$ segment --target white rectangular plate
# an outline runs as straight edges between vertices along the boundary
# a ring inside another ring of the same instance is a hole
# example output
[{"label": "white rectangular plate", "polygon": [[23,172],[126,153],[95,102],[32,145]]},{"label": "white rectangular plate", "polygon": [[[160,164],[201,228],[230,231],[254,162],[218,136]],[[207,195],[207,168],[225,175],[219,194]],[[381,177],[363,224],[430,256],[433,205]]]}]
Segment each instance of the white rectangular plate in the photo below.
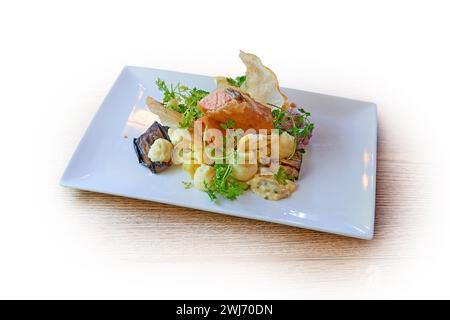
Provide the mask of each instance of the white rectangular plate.
[{"label": "white rectangular plate", "polygon": [[212,77],[137,67],[125,67],[107,96],[86,132],[74,154],[61,180],[61,184],[68,187],[170,204],[327,232],[365,239],[372,239],[374,230],[376,172],[377,121],[376,104],[297,90],[282,88],[283,92],[293,101],[312,113],[311,121],[315,123],[314,134],[303,161],[298,190],[289,198],[275,202],[265,200],[249,192],[235,201],[222,200],[217,203],[211,202],[206,194],[192,189],[186,190],[181,182],[189,180],[188,175],[179,168],[173,168],[156,176],[139,164],[131,140],[143,133],[157,118],[146,109],[145,100],[148,95],[162,101],[162,95],[155,86],[155,80],[159,77],[169,83],[179,83],[207,90],[213,90],[215,86]]}]

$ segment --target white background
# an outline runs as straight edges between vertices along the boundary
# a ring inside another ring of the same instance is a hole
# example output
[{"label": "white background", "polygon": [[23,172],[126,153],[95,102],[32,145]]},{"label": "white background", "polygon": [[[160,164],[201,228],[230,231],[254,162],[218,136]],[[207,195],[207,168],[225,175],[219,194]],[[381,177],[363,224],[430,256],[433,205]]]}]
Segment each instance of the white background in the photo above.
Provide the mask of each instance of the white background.
[{"label": "white background", "polygon": [[[0,137],[1,144],[0,173],[0,298],[322,298],[400,297],[449,298],[450,239],[449,180],[450,62],[450,12],[446,1],[158,1],[42,1],[3,1],[0,5]],[[396,135],[404,137],[404,142],[417,146],[417,157],[430,164],[428,191],[433,194],[433,202],[421,217],[419,237],[404,244],[415,247],[416,258],[392,273],[401,275],[394,284],[378,278],[376,288],[349,284],[340,289],[325,281],[306,288],[300,283],[288,284],[274,277],[265,279],[259,275],[265,264],[243,268],[221,264],[187,264],[123,262],[111,257],[93,238],[84,236],[95,231],[81,224],[73,204],[58,198],[58,181],[70,156],[106,93],[124,65],[146,66],[209,75],[223,74],[238,75],[244,70],[237,56],[239,48],[257,54],[276,72],[283,86],[376,102],[380,112],[388,110],[390,117],[383,117],[384,125],[397,128]]]}]

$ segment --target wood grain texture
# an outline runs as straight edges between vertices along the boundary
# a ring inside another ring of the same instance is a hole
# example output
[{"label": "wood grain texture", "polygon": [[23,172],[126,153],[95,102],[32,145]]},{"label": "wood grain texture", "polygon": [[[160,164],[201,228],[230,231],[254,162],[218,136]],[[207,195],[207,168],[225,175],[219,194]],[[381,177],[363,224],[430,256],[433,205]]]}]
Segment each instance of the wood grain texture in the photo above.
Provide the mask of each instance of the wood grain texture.
[{"label": "wood grain texture", "polygon": [[151,263],[162,262],[173,263],[222,262],[255,268],[269,268],[268,274],[271,278],[276,274],[278,279],[285,279],[286,283],[303,279],[302,283],[333,281],[343,283],[347,280],[363,279],[367,282],[378,274],[392,274],[388,270],[401,268],[401,264],[415,258],[414,248],[410,241],[418,236],[418,219],[427,207],[430,196],[427,192],[427,162],[416,154],[413,147],[407,144],[404,139],[380,125],[378,143],[375,239],[371,241],[361,240],[274,224],[156,203],[62,188],[57,189],[66,206],[73,206],[72,215],[96,230],[88,234],[103,244],[102,250],[122,261],[137,263]]}]

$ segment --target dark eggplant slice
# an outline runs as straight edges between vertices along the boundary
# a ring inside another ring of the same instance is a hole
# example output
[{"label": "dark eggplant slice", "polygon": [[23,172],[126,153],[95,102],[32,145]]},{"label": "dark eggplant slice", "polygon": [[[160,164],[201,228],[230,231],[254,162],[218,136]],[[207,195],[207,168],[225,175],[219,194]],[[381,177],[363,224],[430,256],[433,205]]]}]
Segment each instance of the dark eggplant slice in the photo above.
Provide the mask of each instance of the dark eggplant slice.
[{"label": "dark eggplant slice", "polygon": [[296,151],[296,152],[292,158],[288,160],[288,159],[280,161],[280,165],[284,167],[288,174],[294,176],[296,180],[299,178],[300,170],[301,170],[302,158],[302,154],[300,151]]},{"label": "dark eggplant slice", "polygon": [[168,127],[163,126],[159,123],[155,121],[146,132],[139,137],[133,140],[134,147],[138,158],[139,163],[148,168],[155,174],[159,173],[165,170],[171,166],[171,162],[152,162],[148,156],[148,153],[151,147],[156,140],[162,138],[170,141],[168,133]]}]

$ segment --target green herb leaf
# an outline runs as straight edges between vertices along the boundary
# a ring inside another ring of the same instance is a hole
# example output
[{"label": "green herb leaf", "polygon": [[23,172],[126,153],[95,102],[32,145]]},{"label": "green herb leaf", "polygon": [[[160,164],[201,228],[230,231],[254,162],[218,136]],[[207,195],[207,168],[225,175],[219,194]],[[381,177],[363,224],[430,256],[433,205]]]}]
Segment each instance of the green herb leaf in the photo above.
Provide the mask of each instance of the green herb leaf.
[{"label": "green herb leaf", "polygon": [[239,76],[234,79],[232,78],[227,78],[228,83],[233,86],[237,87],[241,87],[244,82],[246,81],[246,76]]},{"label": "green herb leaf", "polygon": [[180,127],[185,128],[191,128],[196,120],[202,117],[202,113],[197,103],[206,96],[210,92],[195,88],[191,89],[188,87],[179,83],[175,85],[170,85],[170,89],[164,81],[158,78],[156,84],[159,90],[163,92],[164,96],[163,100],[163,104],[168,108],[183,114],[183,119],[180,124]]},{"label": "green herb leaf", "polygon": [[206,181],[204,181],[205,192],[207,193],[211,201],[215,202],[217,199],[217,197],[215,193],[212,188],[208,185]]},{"label": "green herb leaf", "polygon": [[294,137],[298,137],[300,135],[301,131],[298,127],[294,127],[291,129],[291,133]]},{"label": "green herb leaf", "polygon": [[205,184],[205,188],[207,193],[212,201],[216,201],[218,195],[230,200],[234,200],[241,195],[248,189],[248,185],[235,179],[231,176],[232,170],[232,165],[228,164],[215,164],[214,167],[216,171],[215,177],[210,185]]},{"label": "green herb leaf", "polygon": [[220,124],[220,127],[225,130],[227,129],[231,129],[235,127],[236,122],[233,120],[226,120],[228,121],[224,124]]},{"label": "green herb leaf", "polygon": [[183,113],[183,118],[179,125],[182,128],[191,128],[194,126],[194,122],[198,119],[202,117],[202,113],[198,106],[188,106]]},{"label": "green herb leaf", "polygon": [[[311,136],[314,129],[314,124],[310,122],[309,116],[312,114],[301,108],[298,109],[300,113],[294,116],[289,112],[278,107],[274,105],[271,105],[275,108],[272,111],[273,121],[273,125],[275,129],[284,130],[291,134],[298,141],[305,139]],[[286,130],[285,129],[286,127],[291,128]]]},{"label": "green herb leaf", "polygon": [[166,104],[171,100],[176,98],[175,92],[174,92],[173,88],[169,89],[165,82],[159,78],[156,80],[156,84],[159,90],[163,92],[164,96],[163,101],[164,104]]},{"label": "green herb leaf", "polygon": [[302,108],[301,108],[298,110],[306,116],[308,117],[312,114],[311,113],[306,111]]},{"label": "green herb leaf", "polygon": [[192,188],[193,185],[192,182],[182,181],[182,185],[183,184],[185,189],[189,189]]}]

